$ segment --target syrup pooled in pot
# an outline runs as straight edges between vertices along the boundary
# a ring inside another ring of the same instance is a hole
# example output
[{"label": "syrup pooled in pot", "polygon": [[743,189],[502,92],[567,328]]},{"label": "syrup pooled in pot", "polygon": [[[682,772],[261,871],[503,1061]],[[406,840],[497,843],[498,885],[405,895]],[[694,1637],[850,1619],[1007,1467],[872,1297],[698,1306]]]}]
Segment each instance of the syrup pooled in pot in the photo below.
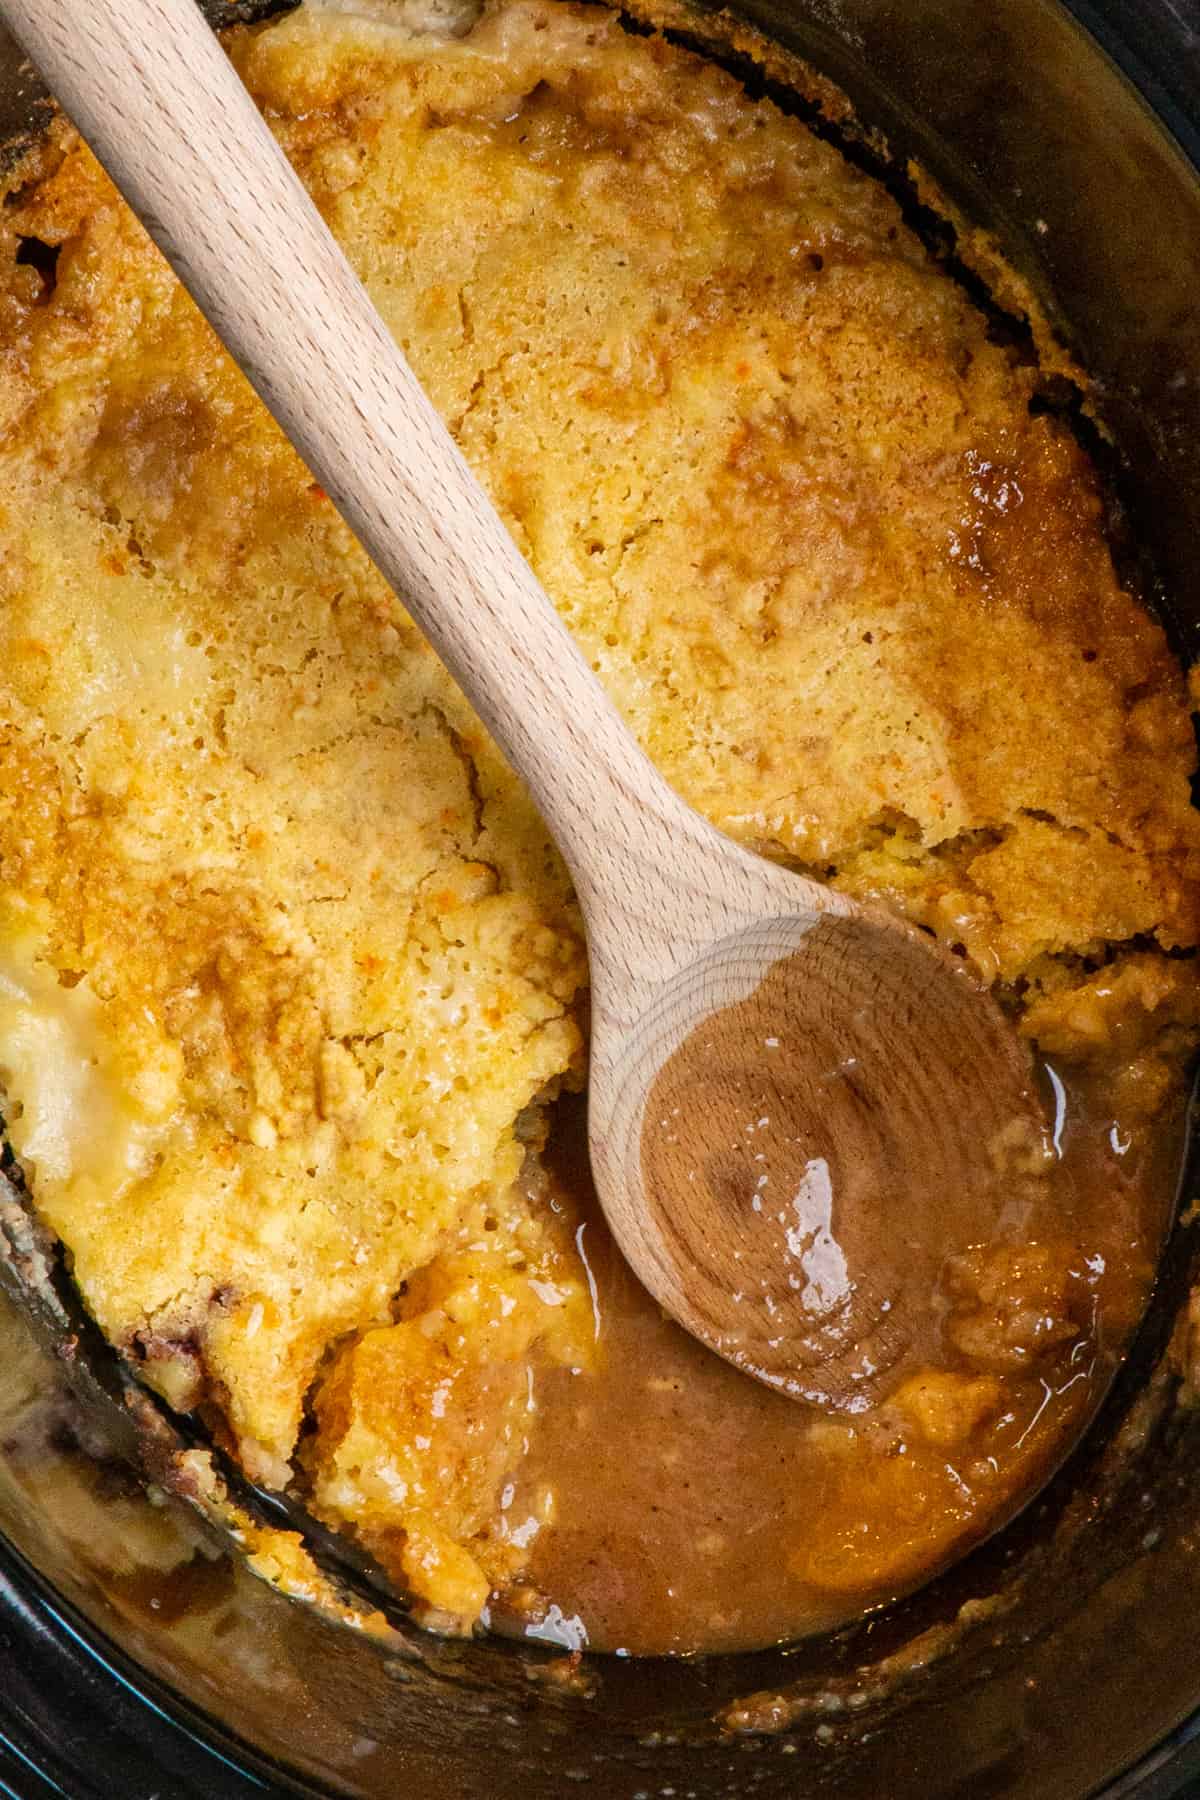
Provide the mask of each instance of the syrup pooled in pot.
[{"label": "syrup pooled in pot", "polygon": [[[647,1654],[746,1649],[829,1629],[920,1584],[1010,1518],[1057,1466],[1098,1404],[1144,1305],[1170,1208],[1183,1135],[1182,1109],[1144,1136],[1111,1117],[1108,1082],[1083,1078],[1069,1086],[1047,1070],[1055,1178],[1072,1199],[1057,1242],[1024,1243],[1017,1234],[954,1258],[928,1308],[928,1335],[879,1385],[879,1396],[863,1411],[838,1413],[786,1397],[747,1377],[670,1321],[632,1276],[608,1234],[590,1186],[582,1106],[562,1102],[547,1156],[551,1204],[570,1220],[593,1293],[597,1355],[591,1370],[547,1369],[538,1378],[528,1454],[503,1495],[506,1529],[530,1531],[525,1583],[492,1599],[492,1627],[574,1647]],[[840,1267],[835,1231],[822,1235],[823,1179],[809,1176],[809,1268],[833,1292]]]}]

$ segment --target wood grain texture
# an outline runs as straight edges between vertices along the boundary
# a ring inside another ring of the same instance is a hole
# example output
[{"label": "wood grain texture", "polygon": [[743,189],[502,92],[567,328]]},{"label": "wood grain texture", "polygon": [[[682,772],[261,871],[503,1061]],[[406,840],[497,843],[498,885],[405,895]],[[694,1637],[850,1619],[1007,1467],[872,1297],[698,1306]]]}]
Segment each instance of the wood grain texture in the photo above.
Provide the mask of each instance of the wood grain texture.
[{"label": "wood grain texture", "polygon": [[[872,1106],[882,1116],[896,1095],[940,1093],[961,1122],[938,1169],[1031,1112],[1029,1063],[997,1011],[953,962],[898,922],[754,857],[718,834],[667,786],[634,742],[469,469],[191,0],[2,0],[1,12],[309,466],[445,662],[532,793],[566,857],[585,913],[594,986],[590,1129],[596,1185],[618,1241],[638,1274],[670,1313],[738,1364],[784,1388],[797,1350],[766,1321],[748,1349],[733,1254],[756,1228],[750,1214],[729,1232],[663,1164],[652,1201],[645,1190],[642,1130],[646,1094],[666,1062],[712,1009],[747,1001],[773,964],[798,952],[805,970],[796,1001],[829,1017],[822,1050],[873,1057]],[[898,1237],[883,1220],[863,1256],[915,1255],[926,1270],[936,1246]],[[908,1193],[909,1211],[936,1238],[936,1210]],[[917,1130],[911,1103],[897,1098],[896,1129]],[[814,929],[823,919],[857,923],[855,933]],[[896,1069],[921,1071],[915,1087],[889,1081]],[[708,1089],[721,1089],[720,1064],[704,1069]],[[858,1133],[862,1122],[845,1113],[841,1130]],[[921,1158],[907,1160],[918,1186]]]},{"label": "wood grain texture", "polygon": [[[879,1403],[900,1381],[943,1361],[942,1330],[958,1260],[977,1246],[1068,1228],[1070,1190],[1058,1179],[1032,1093],[1020,1108],[1024,1063],[1014,1038],[961,966],[937,962],[925,941],[862,913],[825,916],[784,955],[787,930],[774,921],[708,952],[707,986],[721,985],[723,1000],[664,1062],[656,1053],[641,1120],[629,1117],[623,1138],[627,1160],[640,1162],[648,1217],[665,1264],[689,1261],[689,1324],[737,1366],[791,1395],[827,1409],[860,1413]],[[1006,1073],[999,1111],[980,1098],[980,1084]],[[752,993],[737,997],[747,975],[757,977]]]}]

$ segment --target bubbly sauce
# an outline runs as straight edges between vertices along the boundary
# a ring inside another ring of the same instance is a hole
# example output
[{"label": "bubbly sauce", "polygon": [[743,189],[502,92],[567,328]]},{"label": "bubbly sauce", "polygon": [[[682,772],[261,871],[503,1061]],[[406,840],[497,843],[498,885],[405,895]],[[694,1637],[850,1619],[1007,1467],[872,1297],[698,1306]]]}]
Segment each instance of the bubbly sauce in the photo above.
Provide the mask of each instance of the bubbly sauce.
[{"label": "bubbly sauce", "polygon": [[1155,1149],[1110,1114],[1103,1081],[1065,1083],[1049,1070],[1053,1153],[1074,1196],[1078,1245],[1022,1243],[964,1258],[947,1290],[935,1352],[925,1370],[900,1372],[871,1410],[839,1416],[781,1395],[748,1378],[667,1320],[630,1273],[606,1231],[588,1177],[583,1108],[565,1101],[547,1155],[554,1206],[571,1221],[593,1290],[598,1354],[592,1370],[548,1369],[539,1378],[529,1452],[504,1494],[506,1521],[545,1519],[531,1534],[526,1584],[492,1598],[491,1626],[578,1648],[654,1654],[759,1647],[833,1627],[914,1587],[1012,1516],[1062,1458],[1097,1405],[1144,1305],[1170,1206],[1183,1133],[1181,1109],[1172,1128],[1156,1120]]}]

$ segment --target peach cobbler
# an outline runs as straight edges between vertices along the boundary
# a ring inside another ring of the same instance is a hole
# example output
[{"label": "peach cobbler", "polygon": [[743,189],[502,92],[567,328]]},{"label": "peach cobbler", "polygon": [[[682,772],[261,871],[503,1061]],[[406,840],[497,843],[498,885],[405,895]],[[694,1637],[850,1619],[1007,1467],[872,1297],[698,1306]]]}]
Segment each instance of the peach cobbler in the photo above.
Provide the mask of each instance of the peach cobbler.
[{"label": "peach cobbler", "polygon": [[909,1587],[1010,1513],[1092,1408],[1143,1307],[1171,1202],[1200,997],[1190,956],[1200,930],[1200,832],[1188,785],[1196,756],[1184,677],[1157,621],[1115,571],[1098,478],[1074,434],[1039,400],[1043,377],[925,249],[884,187],[801,123],[685,47],[563,0],[487,0],[479,16],[392,0],[314,0],[276,22],[230,33],[228,51],[505,520],[645,750],[693,805],[752,849],[894,906],[972,961],[1044,1059],[1055,1156],[1073,1180],[1086,1257],[1046,1243],[958,1269],[942,1360],[854,1419],[815,1411],[759,1389],[668,1326],[622,1268],[590,1200],[576,1140],[586,1072],[586,955],[569,881],[541,820],[453,684],[77,138],[60,120],[8,176],[0,251],[0,1065],[7,1136],[91,1314],[141,1378],[267,1489],[285,1490],[368,1552],[427,1624],[526,1631],[572,1645],[680,1651],[763,1642],[834,1623]]}]

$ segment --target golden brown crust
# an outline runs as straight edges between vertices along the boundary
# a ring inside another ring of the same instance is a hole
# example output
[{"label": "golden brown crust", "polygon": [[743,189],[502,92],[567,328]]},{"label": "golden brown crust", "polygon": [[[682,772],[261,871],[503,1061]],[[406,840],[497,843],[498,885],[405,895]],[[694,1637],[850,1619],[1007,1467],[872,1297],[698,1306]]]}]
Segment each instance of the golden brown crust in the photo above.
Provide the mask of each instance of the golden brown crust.
[{"label": "golden brown crust", "polygon": [[[524,1284],[502,1360],[506,1412],[530,1355],[574,1352],[530,1280],[559,1264],[555,1236],[519,1191],[524,1108],[579,1065],[583,949],[565,875],[530,805],[443,672],[71,133],[61,124],[21,169],[0,223],[0,619],[0,866],[11,1132],[96,1317],[177,1403],[217,1406],[250,1473],[286,1481],[307,1390],[332,1355],[307,1465],[322,1505],[380,1546],[409,1516],[401,1498],[373,1524],[341,1480],[352,1427],[412,1447],[410,1351],[417,1342],[399,1294],[414,1270],[471,1252],[484,1213]],[[494,6],[469,37],[414,38],[386,3],[370,19],[313,8],[232,40],[234,58],[508,522],[644,745],[688,798],[745,843],[895,901],[1018,991],[1085,984],[1112,942],[1191,946],[1197,931],[1197,831],[1186,782],[1193,756],[1181,676],[1159,628],[1114,577],[1093,471],[1069,434],[1028,409],[1035,376],[988,339],[984,320],[914,241],[885,192],[730,78],[656,38],[630,37],[598,9],[518,0]],[[487,1537],[493,1443],[431,1528],[470,1562],[420,1590],[460,1611],[507,1562]],[[15,257],[22,235],[59,247],[55,285]],[[420,1591],[415,1514],[395,1560]],[[1166,1003],[1144,983],[1128,996],[1147,1015]],[[466,1372],[484,1337],[443,1351]],[[371,1385],[377,1356],[399,1372]]]}]

